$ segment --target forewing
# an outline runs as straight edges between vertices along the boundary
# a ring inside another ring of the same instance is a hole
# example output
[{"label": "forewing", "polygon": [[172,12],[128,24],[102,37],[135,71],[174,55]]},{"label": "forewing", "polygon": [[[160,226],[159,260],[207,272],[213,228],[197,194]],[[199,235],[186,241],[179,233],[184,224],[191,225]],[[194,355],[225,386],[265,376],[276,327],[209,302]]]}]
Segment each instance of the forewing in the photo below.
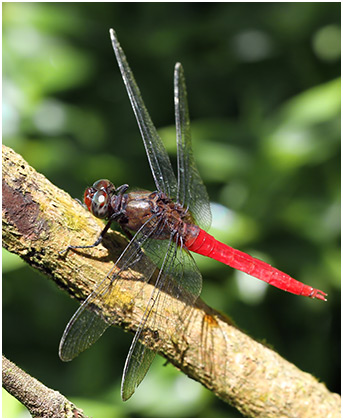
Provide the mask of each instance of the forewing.
[{"label": "forewing", "polygon": [[93,292],[89,297],[77,310],[69,322],[63,334],[59,347],[59,356],[62,361],[70,361],[97,341],[109,326],[110,325],[94,312],[91,311],[91,302],[98,298],[101,293],[102,287]]},{"label": "forewing", "polygon": [[113,47],[126,89],[139,127],[142,137],[157,190],[166,193],[170,198],[175,198],[177,186],[176,180],[169,157],[145,106],[139,89],[136,83],[132,72],[130,68],[125,55],[118,41],[114,30],[110,28],[110,33]]},{"label": "forewing", "polygon": [[183,69],[180,63],[176,63],[174,74],[174,92],[175,114],[177,141],[178,183],[178,202],[190,210],[196,222],[202,229],[207,230],[211,224],[211,213],[209,200],[206,188],[202,181],[194,160],[191,142],[191,138],[189,114],[188,108],[186,87]]},{"label": "forewing", "polygon": [[[59,355],[62,360],[67,361],[71,360],[94,343],[104,332],[108,326],[114,323],[116,319],[115,310],[116,302],[120,301],[120,295],[122,291],[123,280],[121,279],[122,273],[129,269],[133,270],[131,276],[133,280],[140,280],[143,288],[144,282],[148,282],[156,268],[155,264],[148,258],[144,257],[142,250],[144,245],[159,227],[158,223],[153,223],[155,218],[153,217],[145,223],[132,239],[119,258],[114,266],[105,278],[98,284],[94,290],[77,310],[69,322],[63,334],[59,348]],[[101,312],[97,309],[101,303],[103,309]],[[134,272],[140,273],[135,275]],[[102,315],[106,312],[106,316]]]},{"label": "forewing", "polygon": [[[159,336],[159,325],[156,318],[166,313],[167,305],[170,305],[170,300],[166,300],[166,296],[169,295],[176,297],[183,303],[183,308],[180,312],[177,323],[170,326],[171,319],[165,318],[168,325],[167,331],[180,331],[181,328],[185,328],[184,324],[188,312],[201,291],[202,277],[191,255],[186,251],[177,246],[171,235],[170,241],[148,241],[145,247],[145,251],[149,256],[160,268],[159,274],[141,322],[132,342],[126,361],[123,374],[121,394],[124,401],[131,397],[135,390],[144,378],[155,356],[155,351],[148,349],[145,344],[152,340],[151,335],[157,340]],[[160,261],[159,256],[162,248],[165,248],[164,259]],[[147,330],[150,334],[146,335]]]}]

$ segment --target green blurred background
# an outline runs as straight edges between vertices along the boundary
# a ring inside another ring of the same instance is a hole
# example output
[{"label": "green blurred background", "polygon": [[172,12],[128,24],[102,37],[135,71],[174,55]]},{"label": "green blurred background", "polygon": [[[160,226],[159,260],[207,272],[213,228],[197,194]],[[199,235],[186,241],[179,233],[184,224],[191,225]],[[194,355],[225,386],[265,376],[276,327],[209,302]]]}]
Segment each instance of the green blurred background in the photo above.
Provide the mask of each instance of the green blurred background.
[{"label": "green blurred background", "polygon": [[[314,3],[3,3],[3,141],[59,187],[81,199],[85,188],[99,178],[109,178],[117,185],[128,183],[133,187],[154,188],[143,145],[111,47],[108,30],[113,27],[126,54],[152,118],[160,132],[174,163],[176,155],[173,108],[173,68],[176,61],[183,63],[187,82],[195,158],[213,204],[213,224],[211,233],[230,245],[261,258],[305,283],[329,293],[327,304],[288,294],[203,257],[196,258],[204,277],[202,297],[208,304],[232,317],[238,326],[258,340],[264,340],[285,358],[319,378],[334,392],[340,391],[340,9],[340,3]],[[163,359],[158,356],[145,380],[130,401],[122,404],[119,391],[122,369],[132,336],[112,327],[96,345],[70,363],[61,363],[57,351],[64,327],[78,305],[51,282],[5,251],[3,257],[3,351],[7,357],[48,386],[58,390],[94,417],[240,417],[239,413],[171,366],[163,366]],[[23,416],[22,407],[5,395],[3,401],[3,417]]]}]

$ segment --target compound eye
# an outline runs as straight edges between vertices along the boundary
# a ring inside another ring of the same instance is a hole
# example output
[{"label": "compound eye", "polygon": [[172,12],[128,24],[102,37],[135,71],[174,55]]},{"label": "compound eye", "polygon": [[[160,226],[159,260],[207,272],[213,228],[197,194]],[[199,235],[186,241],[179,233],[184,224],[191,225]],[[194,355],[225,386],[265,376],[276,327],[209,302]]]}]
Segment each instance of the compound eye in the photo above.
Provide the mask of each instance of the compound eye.
[{"label": "compound eye", "polygon": [[84,202],[87,207],[89,211],[91,211],[92,199],[94,194],[94,190],[92,188],[88,188],[85,190],[84,197]]},{"label": "compound eye", "polygon": [[96,190],[106,189],[106,190],[110,188],[110,189],[114,189],[114,188],[113,184],[108,180],[106,179],[102,179],[97,181],[93,184],[93,188]]},{"label": "compound eye", "polygon": [[102,218],[108,218],[109,201],[107,192],[103,190],[100,190],[95,193],[92,199],[91,206],[90,210],[95,217]]}]

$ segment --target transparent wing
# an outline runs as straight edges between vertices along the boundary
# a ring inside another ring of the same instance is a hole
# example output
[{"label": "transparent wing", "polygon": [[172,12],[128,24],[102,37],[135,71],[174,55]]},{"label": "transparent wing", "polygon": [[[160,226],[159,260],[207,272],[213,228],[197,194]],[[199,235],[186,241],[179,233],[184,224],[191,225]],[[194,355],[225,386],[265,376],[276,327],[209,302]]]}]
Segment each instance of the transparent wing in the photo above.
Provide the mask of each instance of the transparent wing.
[{"label": "transparent wing", "polygon": [[124,369],[122,381],[121,392],[121,396],[123,401],[127,401],[133,394],[138,386],[142,381],[147,373],[151,364],[155,358],[156,352],[150,349],[140,342],[136,340],[136,335],[131,345],[133,347],[133,351],[128,355]]},{"label": "transparent wing", "polygon": [[[149,368],[155,356],[155,351],[151,350],[145,346],[149,337],[145,331],[155,331],[158,338],[158,329],[156,319],[157,314],[165,313],[166,304],[165,299],[166,294],[174,296],[182,301],[186,312],[200,294],[202,281],[201,275],[191,255],[176,245],[175,238],[171,235],[169,240],[160,240],[155,238],[164,230],[165,221],[151,218],[135,235],[117,261],[114,267],[77,310],[67,326],[61,340],[59,351],[60,358],[65,361],[71,360],[94,343],[103,334],[107,327],[116,321],[116,305],[124,288],[124,283],[121,279],[121,274],[129,268],[138,274],[132,277],[133,281],[141,281],[143,286],[150,278],[158,266],[159,270],[156,282],[146,307],[141,321],[130,348],[125,365],[122,383],[122,396],[124,400],[129,398],[143,379]],[[172,325],[170,330],[174,331],[182,327],[184,317],[180,316],[179,325]],[[156,222],[154,228],[150,228],[155,219]],[[102,310],[98,310],[100,299]]]},{"label": "transparent wing", "polygon": [[[160,269],[158,277],[143,316],[142,320],[131,345],[126,361],[123,374],[121,394],[124,401],[131,397],[137,387],[144,378],[155,356],[155,352],[147,348],[144,344],[151,339],[151,333],[158,339],[159,336],[158,325],[156,318],[168,312],[167,305],[170,305],[170,301],[166,301],[166,296],[171,295],[180,299],[183,305],[177,324],[172,325],[168,325],[168,331],[177,331],[184,327],[188,312],[201,291],[202,277],[191,255],[186,251],[177,246],[172,236],[169,241],[149,241],[149,245],[146,251],[153,261],[157,255],[155,247],[165,247],[166,251],[163,261],[159,261]],[[168,318],[166,318],[168,324],[172,321]],[[145,335],[145,331],[149,331],[150,335]],[[159,243],[163,242],[163,246]]]},{"label": "transparent wing", "polygon": [[94,312],[91,311],[91,301],[96,298],[101,294],[102,287],[98,290],[93,292],[77,310],[69,322],[63,334],[59,347],[59,358],[64,361],[69,361],[85,350],[98,340],[105,331],[109,325],[109,324]]},{"label": "transparent wing", "polygon": [[[63,334],[59,348],[59,355],[62,361],[70,361],[100,338],[108,326],[115,322],[116,318],[116,302],[120,301],[120,295],[124,289],[121,274],[130,268],[138,273],[134,276],[132,273],[132,280],[137,280],[145,282],[149,281],[153,273],[156,269],[156,265],[149,259],[144,257],[142,248],[151,236],[160,228],[157,222],[152,229],[151,224],[154,218],[150,218],[134,236],[119,258],[114,266],[103,280],[97,286],[94,290],[82,304],[75,313],[69,322]],[[98,309],[101,301],[101,313]]]},{"label": "transparent wing", "polygon": [[175,113],[177,140],[178,183],[178,191],[177,200],[186,208],[190,210],[196,222],[202,229],[207,230],[211,224],[211,213],[209,200],[205,185],[203,183],[195,163],[192,150],[191,139],[189,114],[187,100],[187,94],[183,69],[180,63],[176,63],[174,74],[174,91]]},{"label": "transparent wing", "polygon": [[153,123],[145,106],[139,89],[137,85],[124,53],[118,41],[114,29],[109,29],[113,47],[122,76],[142,137],[157,190],[165,193],[170,197],[175,199],[177,187],[176,179],[171,165],[169,157]]}]

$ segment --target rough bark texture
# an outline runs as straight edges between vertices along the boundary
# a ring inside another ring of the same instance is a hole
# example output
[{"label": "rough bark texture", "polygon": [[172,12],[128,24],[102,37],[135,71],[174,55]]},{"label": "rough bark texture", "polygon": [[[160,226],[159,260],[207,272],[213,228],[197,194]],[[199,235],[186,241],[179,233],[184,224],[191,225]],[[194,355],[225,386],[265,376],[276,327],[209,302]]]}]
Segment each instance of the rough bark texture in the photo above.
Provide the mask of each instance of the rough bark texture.
[{"label": "rough bark texture", "polygon": [[2,355],[2,380],[3,386],[7,391],[21,402],[29,411],[33,417],[48,418],[84,418],[83,412],[58,392],[48,388],[40,382],[23,371]]},{"label": "rough bark texture", "polygon": [[[248,417],[272,417],[329,418],[340,417],[340,399],[338,395],[329,392],[326,387],[311,375],[302,371],[282,358],[274,351],[255,341],[231,324],[230,320],[209,307],[199,299],[194,307],[188,308],[180,301],[166,294],[166,311],[162,314],[156,312],[156,331],[152,332],[151,345],[182,371],[211,390],[220,398],[234,406]],[[24,160],[10,149],[3,147],[3,243],[8,250],[19,255],[28,263],[46,274],[71,295],[80,300],[86,299],[96,283],[105,277],[122,251],[127,241],[119,234],[111,231],[108,240],[96,248],[79,252],[70,252],[64,257],[57,253],[70,244],[89,244],[96,239],[103,225],[67,194],[54,186],[40,174],[36,173]],[[134,331],[138,326],[152,286],[148,284],[142,288],[142,282],[132,281],[131,273],[123,273],[124,278],[117,301],[113,304],[117,323],[127,330]],[[180,314],[187,315],[183,328],[173,329],[173,325],[179,325]],[[102,302],[97,302],[99,310],[109,310],[102,307]]]}]

